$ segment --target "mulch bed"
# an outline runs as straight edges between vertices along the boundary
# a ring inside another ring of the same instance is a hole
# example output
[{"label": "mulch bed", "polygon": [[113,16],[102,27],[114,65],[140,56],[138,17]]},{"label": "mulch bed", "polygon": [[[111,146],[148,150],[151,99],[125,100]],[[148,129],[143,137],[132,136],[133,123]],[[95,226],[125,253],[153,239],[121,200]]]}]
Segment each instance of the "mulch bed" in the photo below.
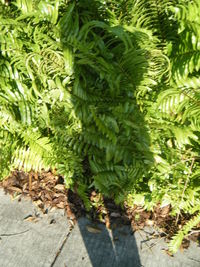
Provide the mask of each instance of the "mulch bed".
[{"label": "mulch bed", "polygon": [[[34,173],[35,172],[25,173],[22,171],[14,171],[11,176],[1,182],[0,183],[0,187],[4,188],[5,192],[18,197],[19,202],[22,195],[23,196],[29,196],[38,207],[45,213],[51,208],[65,209],[68,218],[74,225],[80,216],[85,216],[89,217],[96,222],[101,222],[105,224],[107,228],[115,228],[121,225],[128,224],[132,226],[133,232],[142,229],[146,226],[154,226],[154,228],[158,228],[161,236],[169,239],[191,218],[187,215],[182,214],[179,218],[178,224],[175,217],[170,216],[170,205],[163,208],[161,208],[158,204],[154,211],[146,211],[140,207],[136,206],[132,207],[128,207],[125,202],[124,207],[119,207],[110,199],[106,199],[100,194],[91,189],[90,198],[92,205],[91,211],[87,212],[82,201],[76,192],[73,192],[65,188],[63,177],[54,175],[52,172]],[[195,233],[189,236],[183,241],[181,249],[188,248],[190,241],[191,240],[200,242],[200,233]]]}]

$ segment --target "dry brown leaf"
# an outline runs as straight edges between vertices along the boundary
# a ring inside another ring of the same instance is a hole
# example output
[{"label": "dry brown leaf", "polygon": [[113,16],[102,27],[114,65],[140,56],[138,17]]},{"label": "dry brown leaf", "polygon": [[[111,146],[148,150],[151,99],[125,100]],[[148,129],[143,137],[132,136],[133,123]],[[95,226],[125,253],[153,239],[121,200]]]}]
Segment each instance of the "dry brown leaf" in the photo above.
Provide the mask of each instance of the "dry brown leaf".
[{"label": "dry brown leaf", "polygon": [[64,209],[65,205],[64,202],[59,202],[61,203],[56,204],[56,208],[57,207],[61,209]]},{"label": "dry brown leaf", "polygon": [[102,230],[97,226],[95,226],[87,225],[86,227],[88,231],[88,232],[98,234],[99,232],[100,234]]},{"label": "dry brown leaf", "polygon": [[147,219],[145,222],[146,225],[149,226],[153,226],[154,225],[154,221],[152,220]]},{"label": "dry brown leaf", "polygon": [[34,222],[38,222],[39,220],[37,217],[31,216],[23,220],[25,221]]},{"label": "dry brown leaf", "polygon": [[52,201],[52,198],[50,194],[48,193],[47,192],[45,196],[47,200]]},{"label": "dry brown leaf", "polygon": [[27,188],[27,184],[26,182],[23,186],[22,190],[25,191]]},{"label": "dry brown leaf", "polygon": [[57,198],[59,202],[65,202],[67,200],[65,196],[66,195],[62,195]]},{"label": "dry brown leaf", "polygon": [[60,191],[65,190],[65,185],[61,184],[57,184],[54,188]]},{"label": "dry brown leaf", "polygon": [[62,193],[53,193],[53,199],[59,198],[60,197],[64,197],[62,196],[66,197],[67,200],[67,196]]},{"label": "dry brown leaf", "polygon": [[36,174],[34,176],[37,181],[38,179],[38,173],[34,173]]},{"label": "dry brown leaf", "polygon": [[120,213],[116,212],[113,212],[109,215],[114,218],[118,218],[121,217]]},{"label": "dry brown leaf", "polygon": [[17,187],[12,186],[8,188],[9,190],[21,193],[23,191],[21,189]]},{"label": "dry brown leaf", "polygon": [[169,205],[164,207],[161,209],[161,216],[164,217],[168,215],[170,211],[170,206]]},{"label": "dry brown leaf", "polygon": [[106,228],[110,229],[111,227],[110,219],[108,215],[105,216]]},{"label": "dry brown leaf", "polygon": [[42,204],[43,202],[40,200],[35,201],[33,202],[38,206]]},{"label": "dry brown leaf", "polygon": [[73,217],[74,215],[69,205],[67,205],[66,208],[67,216],[69,217]]},{"label": "dry brown leaf", "polygon": [[59,202],[58,198],[54,198],[56,199],[53,199],[52,204],[54,204],[55,205],[59,203]]}]

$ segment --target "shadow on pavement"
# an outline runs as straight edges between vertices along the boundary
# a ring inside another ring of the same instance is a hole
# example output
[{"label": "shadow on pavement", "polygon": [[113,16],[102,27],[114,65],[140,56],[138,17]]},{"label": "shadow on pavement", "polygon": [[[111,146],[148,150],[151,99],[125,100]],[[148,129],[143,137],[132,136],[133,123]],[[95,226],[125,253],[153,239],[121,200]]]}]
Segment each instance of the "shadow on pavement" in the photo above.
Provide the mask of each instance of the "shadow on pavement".
[{"label": "shadow on pavement", "polygon": [[[84,245],[87,251],[91,266],[98,267],[109,267],[113,266],[120,267],[137,267],[142,266],[140,260],[136,243],[131,227],[126,225],[110,230],[105,227],[105,225],[100,224],[96,225],[92,224],[86,218],[81,218],[78,222],[78,227],[81,234]],[[85,257],[82,255],[82,266],[90,266],[84,263]]]},{"label": "shadow on pavement", "polygon": [[59,256],[56,258],[54,267],[72,267],[70,266],[77,267],[113,267],[138,267],[142,266],[140,259],[136,242],[130,222],[128,218],[120,208],[115,205],[111,200],[103,200],[104,204],[104,211],[106,215],[101,214],[104,218],[105,224],[98,222],[97,215],[95,211],[89,215],[94,219],[88,219],[84,213],[84,211],[81,216],[81,206],[78,213],[74,214],[74,203],[79,201],[74,193],[68,195],[69,205],[68,217],[70,222],[74,224],[71,231],[68,235],[64,244],[60,250]]}]

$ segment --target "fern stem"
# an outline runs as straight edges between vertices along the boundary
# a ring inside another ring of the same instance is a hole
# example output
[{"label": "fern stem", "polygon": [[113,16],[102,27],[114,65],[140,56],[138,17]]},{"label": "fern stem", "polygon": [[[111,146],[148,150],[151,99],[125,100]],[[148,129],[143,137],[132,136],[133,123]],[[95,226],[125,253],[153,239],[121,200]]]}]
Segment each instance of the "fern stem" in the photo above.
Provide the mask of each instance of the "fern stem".
[{"label": "fern stem", "polygon": [[197,101],[197,100],[193,98],[185,92],[183,91],[181,92],[191,100],[193,101],[198,105],[200,105],[200,101]]},{"label": "fern stem", "polygon": [[200,230],[194,230],[192,231],[185,236],[189,236],[195,233],[200,233]]}]

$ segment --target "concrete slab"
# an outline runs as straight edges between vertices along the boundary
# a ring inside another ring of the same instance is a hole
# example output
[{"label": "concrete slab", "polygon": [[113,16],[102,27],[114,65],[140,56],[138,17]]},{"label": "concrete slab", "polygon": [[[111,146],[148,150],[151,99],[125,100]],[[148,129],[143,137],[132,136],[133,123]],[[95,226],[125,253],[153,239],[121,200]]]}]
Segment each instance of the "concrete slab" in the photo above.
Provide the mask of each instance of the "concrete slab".
[{"label": "concrete slab", "polygon": [[47,215],[42,215],[34,206],[30,201],[24,200],[20,202],[16,200],[11,200],[10,196],[6,195],[0,190],[0,267],[38,267],[42,266],[47,267],[51,266],[69,230],[67,220],[62,211],[58,211]]},{"label": "concrete slab", "polygon": [[107,230],[103,225],[98,225],[99,233],[95,233],[89,232],[93,229],[91,225],[90,221],[85,218],[80,218],[78,223],[73,230],[68,239],[62,251],[55,264],[55,267],[65,267],[63,266],[72,267],[70,266],[77,267],[79,266],[84,267],[96,266],[99,267],[108,267],[117,266],[124,267],[122,266],[130,267],[134,266],[136,267],[141,266],[136,244],[134,236],[130,235],[130,230],[127,226],[121,233],[119,231],[117,236],[111,232]]},{"label": "concrete slab", "polygon": [[[183,252],[179,251],[173,256],[175,257],[170,257],[165,251],[166,248],[167,250],[167,244],[164,239],[151,239],[151,235],[148,233],[151,233],[156,230],[152,228],[148,228],[146,233],[142,231],[138,232],[134,234],[138,250],[139,257],[141,262],[141,266],[150,267],[200,267],[200,248],[196,244],[192,242],[189,248]],[[147,240],[150,239],[149,241]]]},{"label": "concrete slab", "polygon": [[62,251],[53,267],[80,267],[78,266],[85,267],[137,267],[141,266],[148,267],[200,267],[200,249],[196,244],[192,243],[189,249],[183,253],[179,252],[173,257],[169,256],[162,250],[168,246],[162,239],[160,240],[156,239],[148,241],[151,233],[155,229],[147,229],[147,233],[142,232],[137,232],[133,235],[130,227],[124,226],[111,231],[106,229],[104,225],[98,225],[98,229],[102,230],[98,233],[93,233],[87,229],[90,227],[90,221],[85,218],[81,218],[73,230],[64,246]]}]

